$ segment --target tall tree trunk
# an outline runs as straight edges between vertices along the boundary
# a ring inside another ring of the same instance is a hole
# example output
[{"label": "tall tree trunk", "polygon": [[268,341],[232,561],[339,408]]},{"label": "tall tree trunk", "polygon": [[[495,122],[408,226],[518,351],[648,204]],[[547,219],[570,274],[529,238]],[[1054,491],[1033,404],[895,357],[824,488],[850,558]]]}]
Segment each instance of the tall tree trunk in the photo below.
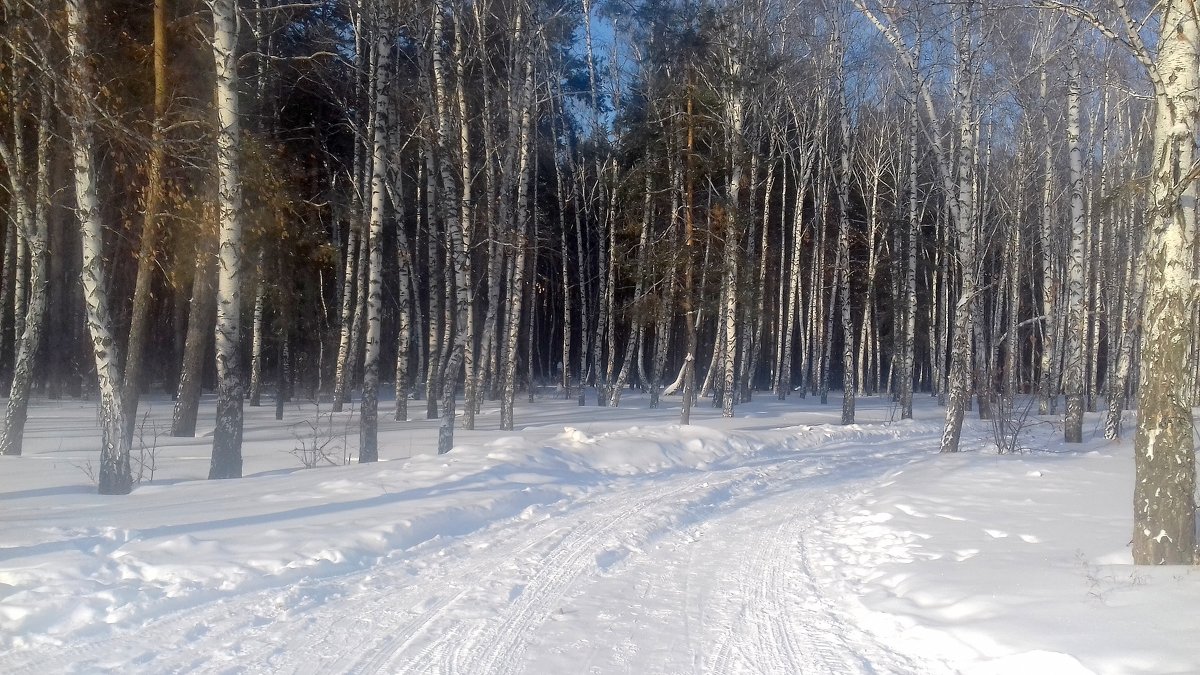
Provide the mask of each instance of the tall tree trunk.
[{"label": "tall tree trunk", "polygon": [[453,445],[456,389],[465,358],[470,288],[468,281],[470,260],[458,207],[459,186],[450,162],[450,124],[445,79],[442,39],[444,24],[444,5],[439,1],[434,8],[433,32],[435,44],[432,52],[435,87],[435,104],[440,173],[442,182],[441,211],[448,239],[454,292],[447,300],[448,315],[454,326],[453,342],[448,345],[450,350],[441,382],[442,406],[438,440],[438,454],[448,453]]},{"label": "tall tree trunk", "polygon": [[919,70],[913,63],[909,92],[911,99],[908,122],[908,159],[906,167],[908,186],[906,241],[903,284],[903,340],[901,361],[902,365],[899,374],[901,419],[913,419],[913,393],[914,383],[917,303],[916,290],[917,258],[920,234],[918,206],[919,171],[918,140],[919,119],[917,99],[921,88]]},{"label": "tall tree trunk", "polygon": [[847,97],[844,69],[845,50],[842,44],[839,25],[836,39],[835,56],[838,60],[839,117],[840,137],[840,165],[837,177],[838,215],[839,236],[837,247],[835,292],[840,293],[841,324],[843,336],[843,397],[841,419],[843,425],[853,424],[855,419],[855,362],[854,330],[850,301],[850,276],[849,217],[850,145],[849,104]]},{"label": "tall tree trunk", "polygon": [[644,178],[642,219],[637,260],[637,268],[635,282],[634,309],[631,313],[631,319],[624,358],[611,395],[611,407],[619,407],[621,394],[628,380],[633,359],[644,337],[641,306],[646,290],[647,263],[652,211],[652,178],[647,166]]},{"label": "tall tree trunk", "polygon": [[426,419],[437,419],[439,415],[438,405],[441,397],[442,365],[442,339],[449,340],[449,336],[443,334],[443,328],[449,328],[440,323],[444,299],[442,262],[444,258],[437,209],[438,192],[433,143],[424,143],[425,200],[427,243],[428,314],[427,319],[427,360],[425,372],[426,384]]},{"label": "tall tree trunk", "polygon": [[1085,238],[1084,190],[1080,122],[1081,79],[1078,50],[1072,42],[1069,49],[1068,64],[1067,138],[1069,150],[1070,195],[1071,207],[1071,234],[1067,273],[1067,297],[1066,310],[1068,325],[1064,334],[1065,354],[1063,387],[1066,397],[1064,425],[1064,438],[1067,443],[1082,443],[1082,429],[1084,410],[1084,342],[1087,325],[1086,279],[1084,270]]},{"label": "tall tree trunk", "polygon": [[1144,297],[1145,267],[1141,250],[1137,243],[1138,238],[1130,226],[1128,245],[1134,256],[1124,262],[1124,273],[1122,285],[1123,304],[1120,314],[1118,340],[1116,344],[1110,344],[1109,359],[1116,352],[1116,364],[1107,384],[1107,410],[1105,422],[1105,439],[1113,440],[1121,436],[1122,414],[1125,408],[1127,384],[1129,380],[1134,357],[1135,327],[1140,324]]},{"label": "tall tree trunk", "polygon": [[104,226],[101,220],[94,161],[92,151],[95,144],[93,133],[92,91],[94,81],[87,40],[86,0],[66,0],[67,34],[70,73],[72,82],[69,122],[71,128],[77,213],[81,228],[82,258],[82,283],[89,331],[100,390],[101,452],[98,489],[101,494],[128,494],[132,488],[129,445],[126,441],[120,370],[107,295],[107,281],[104,268]]},{"label": "tall tree trunk", "polygon": [[214,30],[213,49],[217,66],[216,87],[217,114],[219,125],[216,137],[217,149],[218,206],[220,224],[215,339],[217,375],[216,423],[214,432],[209,479],[240,478],[242,471],[243,392],[240,346],[241,331],[242,197],[239,152],[239,109],[237,85],[237,22],[235,0],[212,0]]},{"label": "tall tree trunk", "polygon": [[[1054,177],[1052,146],[1048,144],[1044,157],[1041,220],[1042,304],[1042,338],[1040,358],[1039,397],[1039,413],[1043,415],[1056,413],[1057,391],[1056,387],[1057,371],[1055,355],[1057,348],[1056,344],[1057,300],[1059,292],[1054,254],[1057,247],[1053,237],[1052,220],[1052,197]],[[1041,77],[1041,99],[1044,106],[1048,105],[1047,73],[1043,70]],[[1043,110],[1042,127],[1045,139],[1051,137],[1049,115]]]},{"label": "tall tree trunk", "polygon": [[[466,90],[466,78],[465,39],[462,26],[464,19],[456,10],[453,16],[453,28],[454,42],[453,55],[455,66],[459,140],[459,158],[461,173],[459,204],[464,253],[468,262],[465,266],[466,282],[468,289],[474,289],[474,275],[471,260],[473,249],[474,211],[472,146]],[[475,309],[474,294],[473,290],[464,297],[467,303],[464,309],[466,318],[463,355],[464,387],[463,429],[474,430],[478,386]]]},{"label": "tall tree trunk", "polygon": [[[407,211],[404,200],[403,169],[397,156],[394,169],[395,180],[394,186],[389,182],[389,194],[396,211],[397,228],[396,255],[398,274],[398,304],[397,313],[398,331],[396,347],[395,382],[395,401],[394,420],[408,421],[408,401],[411,391],[411,379],[409,366],[412,343],[414,298],[416,291],[413,280],[412,254],[405,226]],[[389,105],[389,115],[394,112]]]},{"label": "tall tree trunk", "polygon": [[[264,343],[265,295],[266,283],[261,274],[255,284],[255,297],[253,309],[251,333],[251,362],[248,401],[250,407],[258,407],[261,403],[263,349]],[[264,261],[260,252],[258,268],[262,270]]]},{"label": "tall tree trunk", "polygon": [[174,437],[194,437],[203,377],[203,363],[210,335],[209,327],[212,323],[215,297],[212,285],[213,266],[208,242],[202,242],[198,251],[188,315],[186,335],[170,434]]},{"label": "tall tree trunk", "polygon": [[355,312],[357,305],[356,294],[358,274],[359,248],[363,246],[360,242],[358,222],[351,222],[346,247],[341,301],[339,341],[337,359],[335,366],[335,378],[332,408],[334,412],[341,412],[347,397],[352,368],[350,358],[354,330]]},{"label": "tall tree trunk", "polygon": [[371,136],[371,169],[370,184],[371,194],[368,235],[366,241],[368,249],[366,298],[366,329],[364,355],[363,391],[360,406],[360,431],[358,460],[359,464],[378,461],[378,399],[382,333],[382,281],[384,224],[386,203],[385,181],[388,125],[387,104],[391,47],[389,26],[386,18],[380,17],[376,28],[379,32],[375,45],[375,66],[371,74],[372,84],[373,125]]},{"label": "tall tree trunk", "polygon": [[[46,308],[47,264],[47,250],[49,235],[51,141],[51,95],[43,89],[41,100],[37,137],[36,193],[34,203],[17,209],[18,217],[14,222],[24,221],[21,236],[26,240],[29,260],[29,296],[23,332],[16,336],[16,355],[5,418],[0,433],[0,455],[21,455],[24,429],[27,419],[30,390],[33,382],[35,360],[40,346]],[[24,187],[18,179],[13,179],[10,193],[19,201],[25,201],[21,196]],[[11,152],[0,142],[0,157],[7,166],[13,166]]]},{"label": "tall tree trunk", "polygon": [[1138,397],[1138,423],[1134,440],[1135,470],[1133,551],[1134,564],[1191,564],[1194,559],[1196,518],[1193,419],[1188,397],[1190,309],[1197,296],[1191,268],[1195,231],[1196,184],[1189,172],[1193,170],[1198,110],[1196,90],[1200,85],[1200,61],[1197,54],[1200,33],[1194,4],[1171,0],[1162,4],[1157,68],[1151,194],[1153,209],[1145,242],[1146,291]]},{"label": "tall tree trunk", "polygon": [[802,309],[801,297],[802,289],[801,259],[805,237],[805,225],[803,217],[803,206],[807,192],[814,153],[815,144],[810,144],[800,151],[801,159],[795,173],[795,192],[793,216],[791,220],[791,248],[788,278],[787,305],[782,332],[783,346],[776,393],[778,400],[785,400],[792,387],[793,355],[795,351],[794,343],[796,331],[796,321]]},{"label": "tall tree trunk", "polygon": [[145,344],[149,326],[152,298],[151,294],[159,229],[159,215],[165,196],[165,172],[166,150],[163,128],[168,102],[166,63],[166,0],[154,0],[153,25],[154,118],[152,124],[150,153],[148,159],[143,221],[125,362],[123,389],[127,443],[131,443],[137,414]]},{"label": "tall tree trunk", "polygon": [[[13,303],[14,293],[16,262],[16,253],[19,225],[19,219],[16,212],[16,196],[14,191],[5,229],[5,243],[3,253],[2,268],[0,268],[0,355],[6,354],[9,308]],[[2,355],[0,356],[0,381],[3,377]],[[12,160],[5,159],[5,165],[12,167]],[[14,340],[19,339],[14,334]]]},{"label": "tall tree trunk", "polygon": [[[532,56],[528,53],[523,68],[525,74],[523,87],[518,97],[520,118],[517,141],[520,145],[517,172],[516,226],[514,230],[512,268],[509,278],[509,291],[507,304],[505,336],[503,340],[504,352],[501,364],[503,379],[502,384],[500,429],[512,431],[515,399],[517,351],[524,297],[524,281],[529,213],[529,166],[532,141],[531,133],[533,83],[534,79]],[[532,362],[526,366],[532,368]]]},{"label": "tall tree trunk", "polygon": [[683,396],[680,423],[685,425],[690,423],[691,408],[695,403],[695,369],[697,342],[697,313],[694,283],[694,157],[695,137],[694,98],[689,77],[686,105],[686,134],[684,172],[684,219],[683,248],[684,264],[683,316],[686,332],[683,380]]},{"label": "tall tree trunk", "polygon": [[959,69],[956,79],[956,104],[958,116],[959,136],[955,167],[957,175],[957,192],[953,217],[957,261],[960,277],[958,298],[953,312],[953,342],[950,352],[949,398],[940,449],[942,453],[959,451],[963,419],[970,396],[972,355],[971,340],[977,302],[975,220],[976,215],[973,183],[975,148],[978,136],[974,133],[973,56],[974,5],[969,2],[960,8],[961,19],[957,54]]}]

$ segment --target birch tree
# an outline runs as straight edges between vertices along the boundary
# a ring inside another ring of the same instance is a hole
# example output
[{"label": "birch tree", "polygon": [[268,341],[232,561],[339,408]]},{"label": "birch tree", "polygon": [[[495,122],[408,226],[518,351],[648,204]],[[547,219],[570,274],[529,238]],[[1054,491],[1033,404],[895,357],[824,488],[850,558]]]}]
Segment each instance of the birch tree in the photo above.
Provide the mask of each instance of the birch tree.
[{"label": "birch tree", "polygon": [[[1134,440],[1135,466],[1133,555],[1135,564],[1190,564],[1194,562],[1196,517],[1195,488],[1194,427],[1188,392],[1190,312],[1197,295],[1191,268],[1196,225],[1195,212],[1196,195],[1195,142],[1200,105],[1196,97],[1200,82],[1200,26],[1195,5],[1179,0],[1167,0],[1160,5],[1160,29],[1156,60],[1148,66],[1155,95],[1151,194],[1152,210],[1145,241],[1145,301],[1138,395],[1138,422]],[[1135,29],[1129,29],[1127,37],[1139,44]]]},{"label": "birch tree", "polygon": [[81,277],[92,349],[100,390],[101,453],[98,486],[100,494],[126,494],[131,491],[130,446],[125,434],[124,409],[121,391],[121,376],[109,305],[107,277],[104,261],[104,233],[93,152],[95,144],[93,128],[95,116],[92,106],[94,75],[89,59],[87,0],[65,0],[71,100],[68,118],[71,131],[76,205],[81,234],[83,268]]},{"label": "birch tree", "polygon": [[209,479],[241,477],[242,470],[243,392],[240,350],[241,268],[242,260],[241,179],[239,164],[239,107],[237,87],[237,48],[238,26],[235,0],[210,0],[213,22],[213,53],[216,66],[216,102],[218,125],[216,136],[217,203],[220,232],[219,236],[215,334],[217,375],[217,407]]},{"label": "birch tree", "polygon": [[1072,41],[1068,55],[1067,141],[1069,155],[1071,234],[1067,271],[1067,329],[1064,334],[1065,350],[1063,389],[1066,395],[1064,430],[1065,441],[1069,443],[1081,443],[1084,409],[1084,336],[1087,326],[1087,309],[1085,291],[1086,280],[1084,275],[1085,239],[1084,186],[1080,123],[1081,115],[1081,76],[1078,49]]},{"label": "birch tree", "polygon": [[[363,391],[360,408],[360,433],[358,462],[365,463],[378,461],[378,398],[382,332],[382,303],[383,245],[386,198],[385,178],[389,122],[387,110],[391,49],[389,16],[381,11],[376,28],[378,34],[373,46],[375,51],[374,68],[370,74],[372,82],[371,176],[370,181],[371,194],[369,224],[366,243],[369,250],[368,259],[366,306],[366,328],[364,358]],[[397,397],[403,395],[397,390]]]},{"label": "birch tree", "polygon": [[[51,83],[42,80],[36,139],[36,166],[33,178],[35,189],[32,203],[26,196],[22,164],[4,141],[0,139],[0,157],[9,175],[9,189],[17,208],[12,224],[14,229],[19,229],[17,236],[24,240],[29,262],[29,297],[22,329],[16,337],[16,352],[11,383],[3,427],[0,431],[0,455],[21,455],[24,429],[27,420],[30,391],[33,381],[35,360],[41,341],[46,310],[48,273],[47,251],[49,236],[48,212],[51,207],[50,195],[51,147],[52,141],[51,122],[53,91]],[[25,122],[14,110],[14,124],[19,125]],[[22,153],[26,150],[18,146],[14,153]]]}]

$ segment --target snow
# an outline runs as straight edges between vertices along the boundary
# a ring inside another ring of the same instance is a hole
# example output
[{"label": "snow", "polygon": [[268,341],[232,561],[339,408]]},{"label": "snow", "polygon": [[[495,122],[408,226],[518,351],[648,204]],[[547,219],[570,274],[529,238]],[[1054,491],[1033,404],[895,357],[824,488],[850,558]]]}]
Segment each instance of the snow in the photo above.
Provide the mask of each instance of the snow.
[{"label": "snow", "polygon": [[[546,397],[517,408],[518,431],[496,433],[497,410],[484,406],[476,432],[459,431],[453,453],[435,456],[437,420],[380,421],[381,463],[303,470],[291,452],[316,409],[291,403],[278,423],[271,408],[247,408],[245,479],[207,482],[213,401],[205,400],[197,439],[158,438],[156,478],[123,497],[96,496],[85,470],[98,452],[94,405],[41,401],[32,408],[25,456],[0,458],[0,666],[4,673],[90,672],[509,673],[857,673],[1200,673],[1194,614],[1200,600],[1200,572],[1131,566],[1132,454],[1130,444],[1105,442],[1098,418],[1087,417],[1083,446],[1065,447],[1054,418],[1032,419],[1021,442],[1037,453],[995,455],[986,422],[967,421],[961,455],[938,455],[942,411],[923,399],[915,421],[902,422],[889,400],[859,399],[859,426],[837,427],[841,407],[803,399],[754,401],[729,420],[704,404],[693,412],[694,426],[679,427],[676,398],[651,411],[642,396],[626,395],[621,409],[586,407]],[[150,401],[143,437],[167,425],[170,401]],[[348,411],[331,425],[352,448],[357,430]]]}]

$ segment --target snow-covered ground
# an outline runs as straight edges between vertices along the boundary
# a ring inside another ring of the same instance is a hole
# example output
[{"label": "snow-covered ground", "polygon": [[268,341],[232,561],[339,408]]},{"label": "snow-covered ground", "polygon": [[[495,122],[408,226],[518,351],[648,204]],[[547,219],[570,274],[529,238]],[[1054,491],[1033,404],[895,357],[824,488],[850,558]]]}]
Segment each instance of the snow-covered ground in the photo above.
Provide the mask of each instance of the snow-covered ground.
[{"label": "snow-covered ground", "polygon": [[[351,412],[314,431],[302,421],[317,413],[311,405],[289,404],[280,423],[270,407],[248,409],[245,479],[207,482],[209,439],[157,438],[155,478],[125,497],[98,497],[87,475],[97,453],[94,407],[76,402],[41,402],[32,411],[25,457],[0,459],[0,672],[499,673],[929,673],[948,672],[1141,673],[1200,672],[1200,574],[1189,568],[1136,568],[1128,563],[1133,466],[1129,443],[1107,444],[1090,416],[1084,445],[1065,449],[1052,419],[1031,420],[1021,440],[1038,451],[1000,457],[989,444],[990,426],[971,421],[961,456],[936,455],[941,411],[923,398],[916,422],[902,422],[888,400],[860,400],[858,426],[837,427],[838,402],[755,400],[729,421],[702,405],[688,428],[676,425],[678,400],[655,412],[631,394],[618,410],[545,398],[519,406],[517,432],[496,432],[497,411],[486,405],[475,432],[459,432],[453,454],[434,457],[435,421],[381,422],[381,463],[303,470],[291,449],[318,441],[356,441]],[[140,434],[149,444],[170,416],[170,401],[156,400]],[[211,401],[199,426],[212,431]]]}]

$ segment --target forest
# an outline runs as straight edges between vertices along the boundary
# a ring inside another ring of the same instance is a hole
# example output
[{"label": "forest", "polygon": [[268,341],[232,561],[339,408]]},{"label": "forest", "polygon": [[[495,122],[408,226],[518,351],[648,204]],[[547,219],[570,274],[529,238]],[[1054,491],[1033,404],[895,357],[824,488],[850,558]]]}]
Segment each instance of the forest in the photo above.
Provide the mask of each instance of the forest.
[{"label": "forest", "polygon": [[[1200,18],[1192,3],[1112,0],[181,0],[4,0],[0,25],[0,202],[4,232],[0,314],[0,385],[8,392],[0,452],[19,456],[31,398],[91,397],[99,403],[100,492],[123,495],[132,489],[129,455],[140,396],[152,390],[175,398],[171,436],[194,436],[201,392],[217,392],[210,478],[240,477],[243,406],[282,405],[294,397],[360,407],[359,463],[387,456],[376,440],[379,420],[440,419],[437,453],[450,452],[456,428],[473,429],[481,401],[500,401],[499,429],[513,429],[516,398],[547,391],[583,405],[618,406],[629,388],[680,400],[683,425],[695,405],[713,405],[729,416],[751,396],[840,398],[842,424],[852,424],[858,398],[890,395],[909,418],[915,396],[933,396],[946,408],[941,452],[957,452],[965,415],[1001,420],[1017,428],[1026,416],[1058,415],[1066,442],[1082,441],[1085,412],[1101,412],[1105,437],[1135,436],[1135,562],[1191,564],[1195,545],[1193,406],[1200,405],[1200,364],[1196,198]],[[1123,410],[1138,408],[1136,429],[1121,428]]]}]

